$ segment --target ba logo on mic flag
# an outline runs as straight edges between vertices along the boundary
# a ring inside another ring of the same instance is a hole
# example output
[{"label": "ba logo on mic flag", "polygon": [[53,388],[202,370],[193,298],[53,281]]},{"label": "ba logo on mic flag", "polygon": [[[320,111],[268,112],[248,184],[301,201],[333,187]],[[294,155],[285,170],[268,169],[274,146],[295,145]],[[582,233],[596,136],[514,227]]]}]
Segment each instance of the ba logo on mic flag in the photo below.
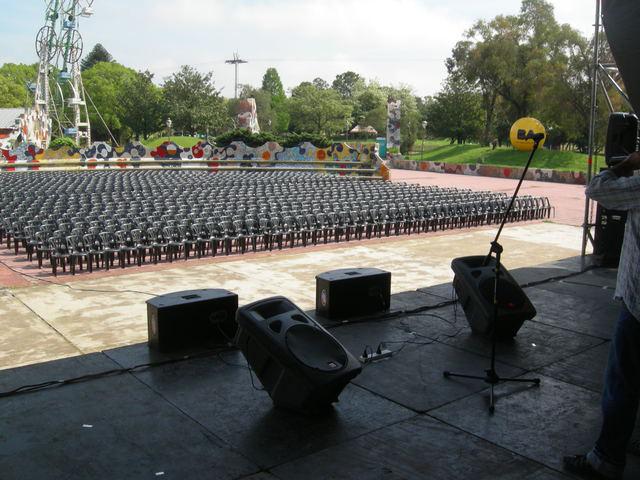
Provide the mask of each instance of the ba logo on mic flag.
[{"label": "ba logo on mic flag", "polygon": [[534,118],[530,117],[525,117],[517,120],[512,126],[510,132],[510,141],[514,148],[521,151],[529,151],[533,150],[535,139],[542,136],[538,146],[540,149],[543,145],[546,138],[546,132],[544,127],[541,122]]}]

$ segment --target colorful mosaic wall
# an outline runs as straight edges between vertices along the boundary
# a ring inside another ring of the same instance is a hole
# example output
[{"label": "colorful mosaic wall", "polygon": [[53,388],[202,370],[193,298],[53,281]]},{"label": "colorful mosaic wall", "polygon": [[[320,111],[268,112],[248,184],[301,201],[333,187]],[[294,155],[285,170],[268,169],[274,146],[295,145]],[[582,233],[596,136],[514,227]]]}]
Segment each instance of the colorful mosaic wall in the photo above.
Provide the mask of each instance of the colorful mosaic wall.
[{"label": "colorful mosaic wall", "polygon": [[[519,179],[522,174],[523,168],[517,168],[503,167],[488,165],[464,164],[455,164],[447,163],[393,159],[391,162],[393,168],[440,173],[444,173],[483,176],[502,178]],[[525,178],[529,180],[586,185],[586,176],[581,172],[560,171],[549,169],[529,169]]]},{"label": "colorful mosaic wall", "polygon": [[23,113],[17,118],[17,124],[15,130],[9,135],[2,140],[11,144],[20,137],[28,143],[35,145],[43,145],[48,141],[49,135],[49,122],[46,115],[41,111],[34,109],[25,109]]},{"label": "colorful mosaic wall", "polygon": [[207,142],[201,142],[190,148],[184,148],[174,142],[168,141],[153,149],[149,148],[138,142],[128,144],[123,147],[115,148],[105,142],[97,142],[86,148],[74,149],[43,150],[31,145],[19,147],[13,151],[1,150],[0,163],[0,170],[10,171],[68,169],[142,168],[207,168],[211,169],[226,168],[300,168],[354,175],[369,175],[380,176],[382,161],[377,154],[373,144],[352,146],[339,142],[326,148],[319,148],[309,143],[305,143],[295,147],[285,148],[277,143],[271,142],[256,148],[250,147],[241,142],[234,142],[224,147],[219,147]]}]

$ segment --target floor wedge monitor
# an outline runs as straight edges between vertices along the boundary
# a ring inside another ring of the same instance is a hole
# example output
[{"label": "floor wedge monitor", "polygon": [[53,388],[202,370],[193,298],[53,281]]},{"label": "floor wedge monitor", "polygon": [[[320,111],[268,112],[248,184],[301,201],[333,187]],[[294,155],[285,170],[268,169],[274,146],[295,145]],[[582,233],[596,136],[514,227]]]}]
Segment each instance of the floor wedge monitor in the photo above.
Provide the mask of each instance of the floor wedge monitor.
[{"label": "floor wedge monitor", "polygon": [[391,273],[375,268],[353,268],[329,271],[316,276],[316,313],[326,318],[333,319],[341,319],[360,316],[388,310],[390,305]]},{"label": "floor wedge monitor", "polygon": [[[487,256],[469,256],[454,259],[451,265],[455,275],[453,283],[456,293],[465,313],[466,317],[473,332],[485,335],[490,335],[494,326],[494,307],[493,303],[495,282],[495,258],[491,257],[486,265]],[[536,310],[522,289],[505,268],[501,266],[499,277],[497,298],[498,308],[498,314],[495,320],[495,333],[497,338],[510,338],[515,336],[524,322],[536,316]]]},{"label": "floor wedge monitor", "polygon": [[238,297],[235,293],[222,289],[200,289],[175,292],[151,298],[147,302],[148,337],[150,347],[165,352],[197,346],[217,346],[226,344],[234,340],[237,328],[235,321],[235,316],[238,306]]},{"label": "floor wedge monitor", "polygon": [[333,403],[338,401],[338,396],[351,379],[361,373],[361,366],[357,359],[342,346],[331,334],[287,299],[283,297],[273,297],[241,307],[237,313],[238,332],[236,342],[254,372],[272,399],[275,406],[311,414],[325,411]]}]

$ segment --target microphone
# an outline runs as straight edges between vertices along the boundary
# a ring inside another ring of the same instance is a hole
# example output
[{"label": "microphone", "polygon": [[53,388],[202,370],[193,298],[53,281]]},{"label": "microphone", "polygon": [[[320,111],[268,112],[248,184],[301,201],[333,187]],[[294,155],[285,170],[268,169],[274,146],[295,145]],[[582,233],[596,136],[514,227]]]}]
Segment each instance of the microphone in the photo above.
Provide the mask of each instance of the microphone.
[{"label": "microphone", "polygon": [[525,139],[530,139],[536,141],[534,142],[539,142],[545,138],[545,134],[543,133],[533,133],[533,131],[528,131],[530,132],[526,135]]},{"label": "microphone", "polygon": [[534,142],[539,142],[545,138],[545,133],[539,132],[541,133],[535,133],[531,129],[527,131],[524,129],[517,129],[517,139],[523,141],[530,140],[534,140]]}]

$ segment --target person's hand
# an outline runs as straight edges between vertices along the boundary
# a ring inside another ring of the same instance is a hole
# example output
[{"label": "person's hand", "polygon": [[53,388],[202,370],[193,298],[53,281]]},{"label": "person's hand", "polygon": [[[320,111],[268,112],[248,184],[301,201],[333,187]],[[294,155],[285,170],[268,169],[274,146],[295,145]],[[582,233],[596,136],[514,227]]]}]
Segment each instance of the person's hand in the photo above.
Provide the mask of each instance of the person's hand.
[{"label": "person's hand", "polygon": [[619,176],[631,176],[635,170],[640,170],[640,152],[635,152],[630,155],[623,161],[618,164],[611,169]]},{"label": "person's hand", "polygon": [[634,171],[640,169],[640,152],[635,152],[630,155],[627,158],[627,159],[623,162],[627,164],[628,168]]}]

